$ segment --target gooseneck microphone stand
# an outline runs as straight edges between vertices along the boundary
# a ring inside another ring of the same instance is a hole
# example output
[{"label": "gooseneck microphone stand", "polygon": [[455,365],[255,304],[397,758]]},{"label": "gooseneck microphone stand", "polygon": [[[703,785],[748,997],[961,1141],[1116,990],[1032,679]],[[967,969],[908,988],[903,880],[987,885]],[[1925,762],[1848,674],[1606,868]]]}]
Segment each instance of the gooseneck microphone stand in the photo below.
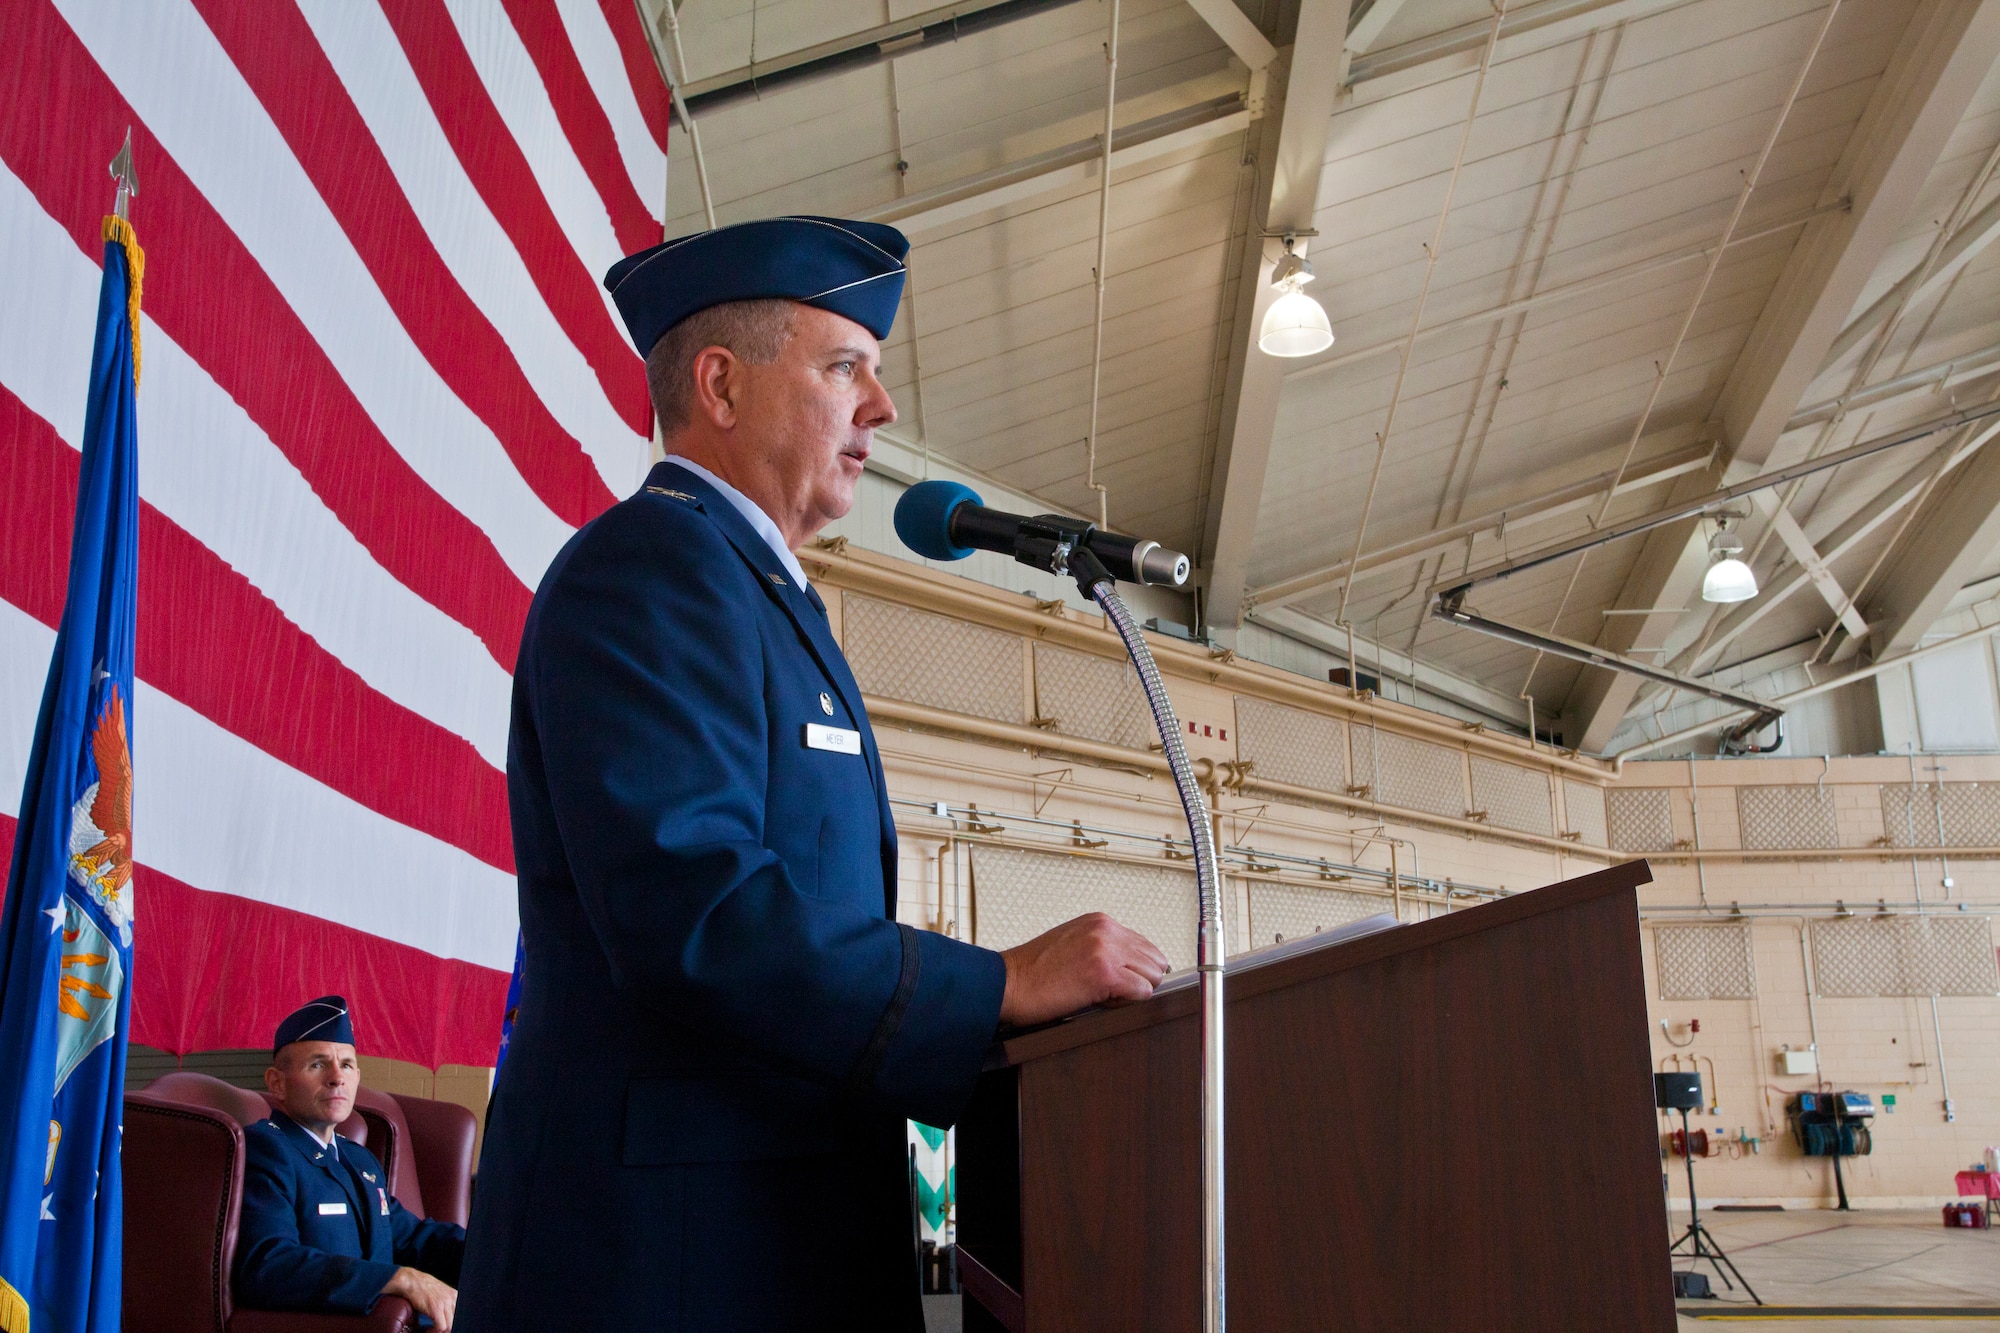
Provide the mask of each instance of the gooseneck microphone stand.
[{"label": "gooseneck microphone stand", "polygon": [[[1199,982],[1203,1164],[1203,1333],[1223,1333],[1225,1326],[1224,1271],[1224,966],[1226,955],[1220,891],[1210,813],[1186,753],[1178,719],[1144,635],[1116,590],[1115,581],[1096,554],[1064,533],[1021,542],[1016,559],[1074,579],[1081,593],[1098,604],[1123,643],[1138,674],[1157,729],[1190,832],[1198,893],[1197,969]],[[1034,545],[1033,560],[1019,549]]]}]

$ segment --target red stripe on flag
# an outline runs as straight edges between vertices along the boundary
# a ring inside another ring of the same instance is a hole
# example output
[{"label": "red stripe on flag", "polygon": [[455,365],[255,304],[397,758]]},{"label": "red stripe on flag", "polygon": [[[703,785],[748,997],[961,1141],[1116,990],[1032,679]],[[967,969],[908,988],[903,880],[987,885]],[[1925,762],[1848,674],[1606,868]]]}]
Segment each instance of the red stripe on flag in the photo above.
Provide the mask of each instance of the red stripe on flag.
[{"label": "red stripe on flag", "polygon": [[194,357],[300,471],[343,523],[393,577],[478,635],[501,666],[511,671],[531,595],[476,524],[439,497],[390,446],[272,282],[119,93],[47,0],[0,6],[0,86],[10,91],[10,114],[0,117],[0,156],[94,263],[101,262],[104,179],[95,144],[112,152],[130,127],[135,164],[146,189],[140,236],[155,260],[147,275],[144,312]]},{"label": "red stripe on flag", "polygon": [[247,7],[231,0],[195,0],[195,6],[258,98],[371,273],[404,328],[446,385],[493,431],[524,480],[551,510],[573,526],[580,526],[616,501],[587,454],[560,425],[526,379],[506,342],[463,289],[429,239],[390,167],[303,17],[291,2]]},{"label": "red stripe on flag", "polygon": [[[140,864],[134,867],[135,914],[131,1041],[180,1055],[194,1051],[265,1048],[280,1021],[307,999],[332,992],[348,997],[355,1021],[358,1049],[364,1054],[408,1061],[434,1069],[443,1064],[494,1065],[510,973],[436,955],[285,908],[197,888]],[[0,856],[10,859],[17,819],[0,813]]]},{"label": "red stripe on flag", "polygon": [[537,69],[568,143],[599,194],[623,249],[629,254],[659,243],[663,238],[661,225],[639,196],[620,155],[612,127],[579,62],[552,0],[502,0],[503,6]]},{"label": "red stripe on flag", "polygon": [[528,163],[486,91],[441,0],[382,0],[382,7],[457,158],[522,259],[530,277],[567,335],[591,364],[608,398],[635,430],[650,434],[652,421],[642,361],[612,317],[592,276],[568,241],[542,193]]},{"label": "red stripe on flag", "polygon": [[[286,617],[245,578],[152,506],[141,503],[137,667],[140,678],[257,748],[389,819],[422,831],[509,873],[514,870],[505,774],[483,759],[469,742],[380,694]],[[80,458],[48,425],[0,386],[0,437],[9,440],[0,478],[0,596],[54,629],[61,617]]]},{"label": "red stripe on flag", "polygon": [[599,0],[600,7],[619,47],[623,63],[641,113],[662,154],[669,153],[669,131],[671,123],[671,96],[640,20],[636,6],[628,0]]}]

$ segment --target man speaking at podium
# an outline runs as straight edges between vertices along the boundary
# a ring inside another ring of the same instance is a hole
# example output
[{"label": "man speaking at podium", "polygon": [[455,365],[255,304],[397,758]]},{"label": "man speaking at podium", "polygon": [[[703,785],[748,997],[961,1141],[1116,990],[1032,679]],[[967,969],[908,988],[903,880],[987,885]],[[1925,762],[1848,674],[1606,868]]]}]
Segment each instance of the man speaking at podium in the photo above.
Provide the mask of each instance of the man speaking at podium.
[{"label": "man speaking at podium", "polygon": [[463,1272],[458,1325],[470,1333],[567,1327],[691,1329],[843,1327],[922,1330],[903,1119],[950,1125],[968,1096],[997,1025],[1042,1022],[1091,1004],[1145,998],[1167,968],[1159,949],[1102,916],[1082,917],[1002,955],[894,922],[897,852],[884,775],[859,691],[794,551],[850,508],[874,432],[897,415],[876,371],[903,287],[907,240],[888,226],[799,216],[746,223],[675,240],[621,260],[605,282],[640,352],[667,453],[640,492],[585,526],[550,564],[527,620],[516,670],[508,771],[525,955],[520,1014],[493,1102]]}]

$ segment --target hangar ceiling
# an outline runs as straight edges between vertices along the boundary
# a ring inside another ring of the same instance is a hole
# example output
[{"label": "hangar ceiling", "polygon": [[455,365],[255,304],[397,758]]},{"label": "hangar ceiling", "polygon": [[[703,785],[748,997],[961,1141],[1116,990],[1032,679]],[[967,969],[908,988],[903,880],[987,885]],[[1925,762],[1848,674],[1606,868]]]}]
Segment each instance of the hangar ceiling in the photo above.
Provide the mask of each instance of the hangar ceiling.
[{"label": "hangar ceiling", "polygon": [[[1495,565],[1646,514],[1688,511],[1720,488],[2000,400],[2000,0],[1167,0],[681,0],[642,0],[701,138],[701,171],[683,131],[672,138],[668,234],[704,226],[703,176],[719,223],[788,211],[894,220],[914,241],[906,307],[884,356],[904,440],[1053,505],[1091,515],[1092,385],[1096,387],[1095,472],[1111,522],[1198,554],[1206,627],[1225,644],[1246,619],[1378,670],[1516,727],[1532,716],[1571,747],[1611,753],[1658,734],[1675,689],[1459,627],[1431,615],[1435,594]],[[1470,591],[1483,615],[1759,694],[1781,669],[1824,679],[1913,649],[1944,615],[2000,594],[2000,451],[1982,448],[2000,416],[1947,429],[1730,504],[1761,593],[1731,607],[1698,598],[1714,521],[1691,516]],[[1338,341],[1316,356],[1282,361],[1255,349],[1285,231],[1299,235]],[[1109,201],[1100,178],[1113,7],[1117,55]],[[1106,207],[1100,375],[1096,374],[1100,207]]]}]

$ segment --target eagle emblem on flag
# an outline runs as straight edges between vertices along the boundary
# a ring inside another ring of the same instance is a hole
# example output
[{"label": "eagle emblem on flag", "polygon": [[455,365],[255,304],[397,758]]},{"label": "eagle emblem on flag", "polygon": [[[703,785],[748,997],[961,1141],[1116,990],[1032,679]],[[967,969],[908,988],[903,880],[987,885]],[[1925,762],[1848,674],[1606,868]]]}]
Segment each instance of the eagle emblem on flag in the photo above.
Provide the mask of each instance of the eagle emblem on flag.
[{"label": "eagle emblem on flag", "polygon": [[98,780],[87,787],[72,808],[69,876],[90,895],[118,931],[121,944],[131,946],[132,802],[133,772],[123,703],[114,685],[91,736],[90,751],[98,771]]}]

